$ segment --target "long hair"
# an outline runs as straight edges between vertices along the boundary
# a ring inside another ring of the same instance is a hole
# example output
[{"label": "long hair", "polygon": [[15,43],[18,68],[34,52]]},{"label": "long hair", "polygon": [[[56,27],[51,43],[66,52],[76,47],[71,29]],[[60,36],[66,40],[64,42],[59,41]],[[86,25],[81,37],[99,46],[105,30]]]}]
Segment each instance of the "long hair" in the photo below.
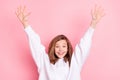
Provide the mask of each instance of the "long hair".
[{"label": "long hair", "polygon": [[69,40],[65,35],[59,35],[54,38],[53,39],[50,43],[48,49],[48,54],[50,61],[50,63],[55,64],[59,58],[55,55],[55,46],[56,42],[62,40],[66,40],[68,48],[67,54],[64,56],[64,61],[67,62],[68,61],[69,62],[69,66],[70,66],[72,54],[73,52],[73,48],[70,41]]}]

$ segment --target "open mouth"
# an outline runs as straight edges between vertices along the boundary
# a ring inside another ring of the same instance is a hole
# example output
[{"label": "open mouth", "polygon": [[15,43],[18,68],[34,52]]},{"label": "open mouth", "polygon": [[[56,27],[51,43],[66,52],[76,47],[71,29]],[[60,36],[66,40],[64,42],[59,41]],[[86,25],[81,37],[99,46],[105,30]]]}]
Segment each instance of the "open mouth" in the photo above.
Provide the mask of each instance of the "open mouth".
[{"label": "open mouth", "polygon": [[63,55],[65,53],[63,52],[58,52],[59,55]]},{"label": "open mouth", "polygon": [[64,55],[64,52],[58,52],[59,55]]}]

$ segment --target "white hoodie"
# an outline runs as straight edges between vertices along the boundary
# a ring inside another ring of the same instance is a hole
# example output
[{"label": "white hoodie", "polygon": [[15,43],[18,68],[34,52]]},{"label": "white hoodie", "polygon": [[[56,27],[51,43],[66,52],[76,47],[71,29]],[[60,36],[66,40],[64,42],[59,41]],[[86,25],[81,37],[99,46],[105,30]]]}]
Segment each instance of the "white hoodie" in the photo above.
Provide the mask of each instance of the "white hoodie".
[{"label": "white hoodie", "polygon": [[92,38],[94,30],[92,27],[90,27],[80,41],[76,46],[74,51],[72,55],[71,63],[70,68],[68,62],[64,62],[64,60],[63,59],[59,59],[55,64],[56,65],[51,64],[49,60],[48,54],[45,52],[45,48],[41,43],[41,41],[39,35],[36,33],[34,31],[31,27],[32,26],[29,26],[25,28],[25,33],[26,31],[29,40],[30,50],[31,48],[31,53],[36,64],[38,68],[39,78],[39,80],[81,80],[80,75],[81,70],[86,58],[87,57],[91,46],[92,40]]}]

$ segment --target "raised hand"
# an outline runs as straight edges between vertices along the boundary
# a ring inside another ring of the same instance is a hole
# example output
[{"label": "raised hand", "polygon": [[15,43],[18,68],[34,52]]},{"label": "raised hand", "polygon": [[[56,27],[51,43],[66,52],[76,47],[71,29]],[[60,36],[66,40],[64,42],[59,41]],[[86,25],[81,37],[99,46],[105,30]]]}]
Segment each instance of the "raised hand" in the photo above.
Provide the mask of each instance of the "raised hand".
[{"label": "raised hand", "polygon": [[30,15],[30,11],[29,14],[26,10],[26,7],[24,7],[26,6],[22,7],[21,6],[17,8],[16,14],[21,23],[23,24],[24,28],[25,28],[29,25],[28,22],[28,16]]},{"label": "raised hand", "polygon": [[95,28],[97,23],[101,20],[101,18],[105,15],[104,10],[102,7],[96,5],[94,9],[91,11],[92,18],[91,25],[90,23],[91,27]]}]

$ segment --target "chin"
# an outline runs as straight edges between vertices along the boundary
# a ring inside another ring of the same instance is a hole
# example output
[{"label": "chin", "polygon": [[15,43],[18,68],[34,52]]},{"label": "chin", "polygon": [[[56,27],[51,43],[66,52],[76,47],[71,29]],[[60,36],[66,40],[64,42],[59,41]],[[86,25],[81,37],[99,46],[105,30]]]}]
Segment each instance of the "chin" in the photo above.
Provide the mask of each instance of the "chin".
[{"label": "chin", "polygon": [[65,58],[63,57],[59,57],[59,59]]},{"label": "chin", "polygon": [[65,57],[63,56],[59,56],[60,59]]}]

